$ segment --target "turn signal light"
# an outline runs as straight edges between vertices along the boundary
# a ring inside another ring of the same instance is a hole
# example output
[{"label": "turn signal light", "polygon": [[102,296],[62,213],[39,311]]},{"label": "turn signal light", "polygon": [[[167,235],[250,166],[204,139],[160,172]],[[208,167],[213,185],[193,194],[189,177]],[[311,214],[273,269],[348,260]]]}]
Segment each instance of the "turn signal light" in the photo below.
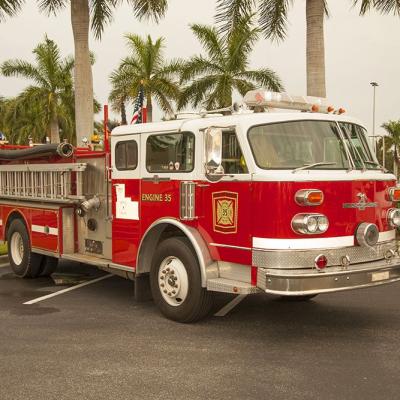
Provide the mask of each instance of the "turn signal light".
[{"label": "turn signal light", "polygon": [[391,187],[393,188],[389,188],[388,192],[390,201],[397,202],[399,202],[400,200],[400,187]]},{"label": "turn signal light", "polygon": [[328,263],[327,257],[325,255],[321,254],[316,257],[314,264],[317,270],[321,270],[325,269]]},{"label": "turn signal light", "polygon": [[304,206],[315,206],[320,205],[323,203],[324,199],[324,195],[322,191],[321,190],[313,189],[303,189],[296,192],[295,196],[295,200],[297,204]]},{"label": "turn signal light", "polygon": [[292,220],[292,228],[296,233],[303,234],[321,234],[326,232],[329,226],[329,222],[327,217],[321,214],[296,214]]}]

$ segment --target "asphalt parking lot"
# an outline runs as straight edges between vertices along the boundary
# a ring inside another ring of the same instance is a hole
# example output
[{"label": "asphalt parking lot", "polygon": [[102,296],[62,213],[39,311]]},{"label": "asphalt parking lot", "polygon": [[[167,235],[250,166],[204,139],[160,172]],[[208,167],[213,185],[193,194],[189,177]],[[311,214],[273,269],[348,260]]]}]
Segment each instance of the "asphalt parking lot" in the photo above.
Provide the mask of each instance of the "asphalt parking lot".
[{"label": "asphalt parking lot", "polygon": [[[249,296],[223,317],[211,316],[198,324],[184,325],[165,320],[151,303],[134,303],[132,283],[121,278],[111,277],[30,305],[22,303],[68,288],[54,285],[52,279],[20,280],[15,277],[8,266],[2,265],[0,269],[0,400],[37,399],[334,399],[400,399],[400,285],[396,284],[364,290],[326,295],[305,303],[286,302],[267,295]],[[101,272],[78,264],[64,263],[60,269],[65,272],[78,271],[92,280],[105,275]],[[232,299],[224,296],[218,296],[215,313]]]}]

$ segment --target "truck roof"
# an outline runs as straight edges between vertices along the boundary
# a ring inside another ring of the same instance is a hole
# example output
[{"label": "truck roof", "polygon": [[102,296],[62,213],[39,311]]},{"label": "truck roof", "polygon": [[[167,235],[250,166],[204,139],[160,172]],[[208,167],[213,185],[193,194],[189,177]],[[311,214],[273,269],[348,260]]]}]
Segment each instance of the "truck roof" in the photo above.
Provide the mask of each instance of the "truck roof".
[{"label": "truck roof", "polygon": [[335,121],[349,122],[364,126],[359,120],[345,115],[328,114],[324,113],[300,112],[265,112],[259,113],[247,112],[245,113],[239,113],[226,116],[209,114],[205,118],[194,114],[192,118],[179,119],[175,120],[141,124],[119,126],[112,131],[112,136],[121,136],[130,134],[145,133],[164,133],[190,130],[196,130],[212,126],[224,127],[240,125],[246,127],[277,122],[304,120]]}]

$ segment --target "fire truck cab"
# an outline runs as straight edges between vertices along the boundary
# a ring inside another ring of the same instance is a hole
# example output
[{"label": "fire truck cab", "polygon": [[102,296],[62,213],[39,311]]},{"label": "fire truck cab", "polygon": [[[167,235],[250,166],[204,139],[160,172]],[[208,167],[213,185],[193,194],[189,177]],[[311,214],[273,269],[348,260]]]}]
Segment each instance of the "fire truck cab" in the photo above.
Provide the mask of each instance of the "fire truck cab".
[{"label": "fire truck cab", "polygon": [[[400,261],[395,231],[400,225],[400,211],[395,207],[400,196],[395,177],[380,166],[369,143],[366,130],[360,122],[329,106],[321,99],[291,96],[258,90],[247,93],[245,103],[254,110],[240,110],[230,115],[203,114],[170,121],[117,127],[112,133],[110,152],[94,152],[81,148],[70,154],[8,159],[0,158],[0,209],[2,238],[8,241],[10,262],[15,273],[22,277],[35,277],[53,272],[59,258],[85,262],[134,281],[137,298],[150,284],[153,300],[166,317],[183,322],[195,321],[207,315],[212,305],[213,291],[240,294],[266,293],[304,300],[323,293],[375,286],[400,280]],[[273,112],[272,108],[287,108],[291,112]]]}]

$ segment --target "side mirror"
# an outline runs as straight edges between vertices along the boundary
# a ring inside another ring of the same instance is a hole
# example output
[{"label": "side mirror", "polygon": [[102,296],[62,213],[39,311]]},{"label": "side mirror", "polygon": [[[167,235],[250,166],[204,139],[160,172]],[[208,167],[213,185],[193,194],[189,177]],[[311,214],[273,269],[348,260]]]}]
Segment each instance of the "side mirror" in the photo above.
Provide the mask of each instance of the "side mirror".
[{"label": "side mirror", "polygon": [[205,137],[205,147],[206,165],[205,163],[206,174],[209,180],[216,181],[222,178],[224,174],[224,170],[222,166],[222,130],[219,128],[207,128],[204,133]]}]

